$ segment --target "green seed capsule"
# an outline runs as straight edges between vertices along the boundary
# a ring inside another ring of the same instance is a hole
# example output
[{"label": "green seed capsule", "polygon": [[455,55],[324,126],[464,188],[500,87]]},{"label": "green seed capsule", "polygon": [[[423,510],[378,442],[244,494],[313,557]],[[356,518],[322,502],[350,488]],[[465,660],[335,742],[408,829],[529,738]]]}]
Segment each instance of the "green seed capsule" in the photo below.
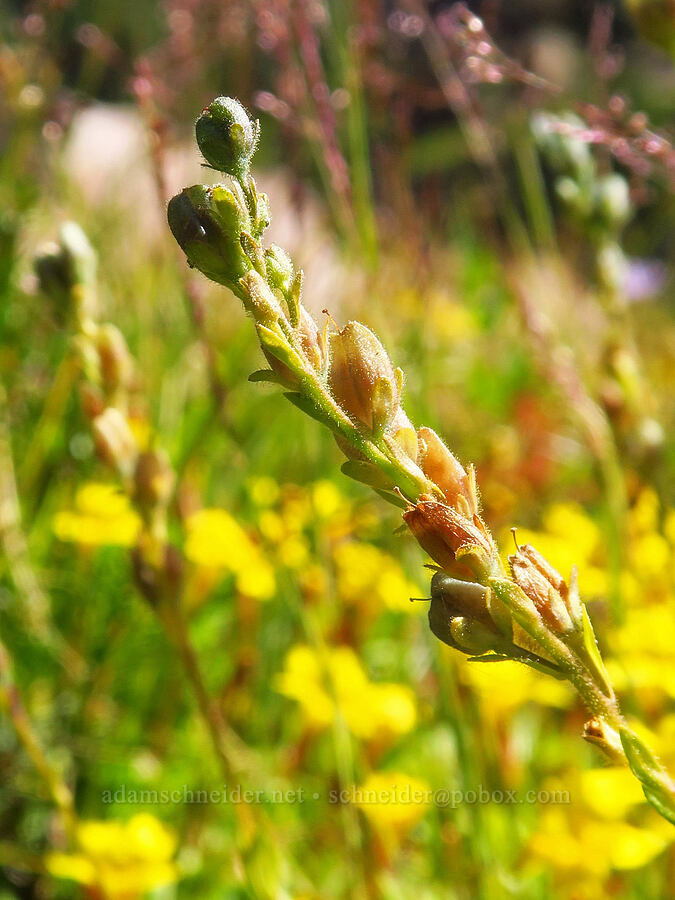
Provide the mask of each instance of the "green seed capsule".
[{"label": "green seed capsule", "polygon": [[221,185],[210,186],[196,185],[182,191],[169,202],[167,213],[169,225],[176,240],[187,256],[189,263],[215,282],[228,286],[238,294],[240,280],[251,268],[251,263],[242,249],[240,235],[250,229],[250,219],[243,199],[238,192]]}]

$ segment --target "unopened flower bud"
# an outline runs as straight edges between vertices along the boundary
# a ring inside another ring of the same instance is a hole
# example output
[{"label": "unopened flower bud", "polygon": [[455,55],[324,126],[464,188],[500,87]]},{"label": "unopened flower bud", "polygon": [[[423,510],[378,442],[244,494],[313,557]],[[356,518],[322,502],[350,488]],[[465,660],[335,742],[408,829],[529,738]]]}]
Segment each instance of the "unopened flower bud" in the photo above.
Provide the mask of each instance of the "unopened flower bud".
[{"label": "unopened flower bud", "polygon": [[477,513],[477,503],[468,474],[438,435],[429,427],[422,427],[417,432],[419,440],[419,455],[418,464],[426,476],[440,488],[448,504],[464,515],[470,517]]},{"label": "unopened flower bud", "polygon": [[251,270],[240,280],[240,285],[243,296],[243,301],[247,311],[251,313],[257,324],[261,324],[268,327],[277,325],[280,319],[284,319],[284,312],[278,300],[262,276],[256,270]]},{"label": "unopened flower bud", "polygon": [[133,372],[133,361],[124,337],[117,327],[108,323],[97,328],[96,341],[96,347],[98,354],[99,370],[103,387],[106,393],[110,395],[118,390],[128,388]]},{"label": "unopened flower bud", "polygon": [[516,554],[509,556],[509,563],[514,581],[532,602],[545,622],[558,632],[571,632],[580,617],[581,609],[575,590],[571,592],[561,575],[529,544],[519,546]]},{"label": "unopened flower bud", "polygon": [[241,245],[241,234],[250,231],[250,217],[240,190],[235,187],[234,191],[222,185],[211,186],[195,185],[185,189],[170,200],[167,212],[168,222],[175,239],[186,255],[190,265],[198,269],[211,280],[230,287],[235,293],[239,293],[239,281],[251,268],[251,263]]},{"label": "unopened flower bud", "polygon": [[597,255],[597,270],[599,279],[602,285],[612,292],[620,290],[627,280],[628,264],[625,256],[619,244],[613,241],[607,241],[600,248]]},{"label": "unopened flower bud", "polygon": [[403,409],[400,405],[389,427],[389,431],[393,435],[394,439],[408,457],[414,462],[418,463],[419,447],[418,436],[412,423]]},{"label": "unopened flower bud", "polygon": [[294,330],[304,353],[311,366],[319,373],[323,370],[325,358],[325,349],[323,345],[323,341],[315,321],[305,307],[299,306],[299,321],[297,326]]},{"label": "unopened flower bud", "polygon": [[74,304],[79,315],[93,318],[95,313],[95,294],[93,287],[95,281],[97,264],[96,254],[80,226],[73,222],[67,222],[61,228],[59,242],[45,245],[38,253],[34,261],[34,266],[41,290],[53,299],[62,311],[68,312]]},{"label": "unopened flower bud", "polygon": [[582,119],[573,113],[567,112],[559,116],[544,112],[536,112],[532,118],[532,129],[537,143],[554,168],[561,172],[568,172],[574,175],[575,179],[586,178],[592,174],[594,163],[588,143],[578,136],[586,127]]},{"label": "unopened flower bud", "polygon": [[138,454],[137,442],[124,415],[117,409],[113,407],[108,407],[92,421],[92,429],[96,449],[103,461],[117,468],[124,478],[128,478],[133,474]]},{"label": "unopened flower bud", "polygon": [[197,120],[195,128],[197,143],[207,163],[217,170],[242,179],[248,171],[253,154],[256,148],[259,127],[257,121],[253,122],[240,102],[235,99],[227,97],[219,97],[206,107]]},{"label": "unopened flower bud", "polygon": [[612,229],[620,228],[626,223],[630,215],[631,209],[629,184],[626,179],[617,173],[610,173],[601,178],[597,185],[597,203],[598,211],[605,223]]},{"label": "unopened flower bud", "polygon": [[424,494],[419,502],[404,513],[403,517],[420,545],[446,572],[463,574],[467,571],[478,577],[485,576],[490,572],[496,551],[485,527],[477,515],[470,519],[464,517],[445,504],[430,499]]},{"label": "unopened flower bud", "polygon": [[329,338],[329,352],[330,366],[328,376],[329,387],[338,405],[352,418],[359,421],[372,431],[378,428],[384,428],[393,418],[400,402],[400,391],[393,367],[383,346],[370,329],[357,322],[351,322],[340,332],[332,333]]},{"label": "unopened flower bud", "polygon": [[105,399],[99,387],[88,381],[84,381],[79,387],[80,401],[84,413],[87,418],[92,421],[104,411],[106,407]]},{"label": "unopened flower bud", "polygon": [[284,249],[273,243],[264,253],[267,280],[270,286],[280,291],[285,296],[289,293],[294,277],[294,268],[290,257]]},{"label": "unopened flower bud", "polygon": [[139,454],[136,464],[134,475],[134,498],[141,509],[150,511],[159,506],[166,506],[170,499],[175,481],[175,475],[165,451],[153,450]]}]

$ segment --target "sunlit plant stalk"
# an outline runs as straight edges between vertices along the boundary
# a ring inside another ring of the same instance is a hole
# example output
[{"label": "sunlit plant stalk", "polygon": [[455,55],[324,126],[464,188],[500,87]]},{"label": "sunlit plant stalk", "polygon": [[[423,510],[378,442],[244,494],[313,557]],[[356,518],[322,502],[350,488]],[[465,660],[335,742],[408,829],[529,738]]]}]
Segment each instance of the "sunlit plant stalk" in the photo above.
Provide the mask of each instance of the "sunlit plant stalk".
[{"label": "sunlit plant stalk", "polygon": [[73,837],[76,819],[72,792],[57,769],[50,762],[35,731],[24,703],[20,689],[14,677],[13,664],[10,653],[0,640],[0,708],[9,718],[19,741],[44,783],[51,801],[59,811],[66,832],[69,838]]},{"label": "sunlit plant stalk", "polygon": [[583,735],[613,758],[625,761],[642,784],[645,796],[664,817],[675,823],[675,783],[621,715],[573,570],[569,585],[531,545],[517,545],[506,570],[490,532],[480,516],[474,467],[464,468],[430,427],[414,428],[402,406],[403,372],[394,368],[378,338],[360,322],[350,322],[341,330],[329,319],[322,333],[302,303],[302,276],[282,247],[263,245],[263,234],[270,221],[267,197],[258,192],[249,168],[259,137],[259,122],[253,122],[239,102],[222,96],[205,108],[196,124],[196,139],[208,166],[231,177],[229,184],[188,186],[168,203],[168,224],[191,265],[236,294],[251,317],[269,367],[255,372],[250,379],[281,384],[289,401],[331,429],[347,458],[342,472],[373,487],[381,496],[404,509],[403,519],[421,546],[434,559],[429,618],[431,630],[441,641],[481,662],[516,660],[572,684],[592,714]]}]

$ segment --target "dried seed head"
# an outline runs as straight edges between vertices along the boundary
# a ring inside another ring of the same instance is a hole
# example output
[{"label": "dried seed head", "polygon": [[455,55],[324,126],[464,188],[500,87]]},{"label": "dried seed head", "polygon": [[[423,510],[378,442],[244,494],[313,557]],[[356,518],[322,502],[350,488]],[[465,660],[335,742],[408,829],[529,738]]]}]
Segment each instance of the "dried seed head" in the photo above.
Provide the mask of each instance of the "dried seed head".
[{"label": "dried seed head", "polygon": [[465,516],[470,517],[477,513],[477,503],[468,474],[438,435],[429,427],[422,427],[417,432],[420,450],[418,463],[426,476],[441,489],[449,505]]},{"label": "dried seed head", "polygon": [[529,544],[519,546],[516,554],[509,556],[509,563],[514,581],[534,604],[544,621],[558,632],[571,632],[575,627],[570,611],[570,592],[562,576]]},{"label": "dried seed head", "polygon": [[240,102],[235,99],[227,97],[218,97],[203,110],[196,123],[195,128],[197,143],[207,163],[217,170],[238,178],[244,177],[248,171],[253,154],[256,148],[259,126],[257,121],[253,122]]},{"label": "dried seed head", "polygon": [[403,518],[424,550],[447,572],[463,575],[467,571],[478,577],[487,576],[491,570],[496,552],[488,532],[477,515],[470,519],[461,515],[445,504],[430,499],[424,494],[419,502],[404,513]]},{"label": "dried seed head", "polygon": [[232,190],[222,185],[211,186],[195,185],[185,189],[171,199],[167,211],[168,223],[177,242],[186,255],[190,265],[198,269],[211,280],[229,287],[238,295],[239,291],[238,281],[251,269],[251,262],[242,248],[240,235],[251,230],[250,216],[240,190],[236,187]]},{"label": "dried seed head", "polygon": [[330,364],[328,376],[329,387],[338,405],[352,418],[360,422],[372,431],[384,429],[393,419],[400,401],[399,383],[384,347],[370,329],[357,322],[350,322],[342,331],[332,333],[329,338],[329,354]]}]

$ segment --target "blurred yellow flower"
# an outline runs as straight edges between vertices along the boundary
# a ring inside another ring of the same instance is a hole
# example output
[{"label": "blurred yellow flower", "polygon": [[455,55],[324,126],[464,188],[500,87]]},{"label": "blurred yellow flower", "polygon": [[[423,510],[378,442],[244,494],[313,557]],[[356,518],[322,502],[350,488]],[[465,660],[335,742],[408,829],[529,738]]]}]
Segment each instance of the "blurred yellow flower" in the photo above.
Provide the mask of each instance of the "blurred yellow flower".
[{"label": "blurred yellow flower", "polygon": [[607,767],[591,769],[580,772],[579,777],[582,799],[588,809],[601,818],[618,820],[623,819],[632,808],[647,802],[641,786],[627,766],[608,766]]},{"label": "blurred yellow flower", "polygon": [[311,490],[313,508],[317,516],[321,519],[327,519],[335,515],[347,505],[344,496],[333,482],[326,479],[316,481]]},{"label": "blurred yellow flower", "polygon": [[425,816],[431,801],[431,790],[429,785],[421,779],[399,772],[373,772],[368,776],[363,784],[352,789],[352,802],[360,808],[376,829],[401,836],[417,824]]},{"label": "blurred yellow flower", "polygon": [[393,557],[370,544],[354,541],[346,541],[339,544],[334,551],[334,559],[338,594],[343,602],[370,610],[374,613],[384,608],[409,612],[416,612],[415,605],[410,603],[410,596],[422,596],[425,592],[407,578],[401,566]]},{"label": "blurred yellow flower", "polygon": [[546,809],[539,821],[539,827],[530,842],[530,851],[534,857],[564,877],[573,876],[576,884],[582,876],[588,890],[583,896],[603,897],[603,882],[613,870],[629,870],[641,868],[665,849],[672,841],[667,824],[657,820],[652,826],[637,827],[618,820],[598,820],[586,815],[571,815],[559,809]]},{"label": "blurred yellow flower", "polygon": [[656,531],[658,528],[659,518],[660,502],[658,496],[654,490],[650,488],[644,488],[640,493],[629,514],[629,525],[631,532],[635,535]]},{"label": "blurred yellow flower", "polygon": [[270,506],[277,502],[280,494],[280,489],[278,484],[273,478],[266,476],[262,476],[250,480],[248,484],[249,495],[255,504],[262,507]]},{"label": "blurred yellow flower", "polygon": [[74,509],[61,511],[54,516],[53,529],[57,537],[63,541],[95,546],[102,545],[113,545],[126,547],[135,546],[141,524],[140,518],[131,508],[127,497],[113,484],[90,482],[79,488],[75,497]]},{"label": "blurred yellow flower", "polygon": [[184,551],[187,558],[196,565],[233,574],[239,591],[249,597],[262,600],[273,597],[276,587],[274,571],[260,549],[231,515],[222,509],[204,509],[190,515],[185,522],[186,538]]},{"label": "blurred yellow flower", "polygon": [[661,603],[630,608],[622,625],[613,632],[610,647],[612,655],[607,660],[607,668],[618,691],[630,688],[649,694],[652,700],[665,695],[675,698],[675,662],[673,658],[673,648],[675,644],[675,615],[670,604]]},{"label": "blurred yellow flower", "polygon": [[125,823],[117,820],[107,821],[83,821],[77,826],[76,835],[77,853],[50,853],[46,859],[46,870],[54,877],[73,880],[91,888],[107,900],[135,900],[157,887],[175,882],[179,876],[178,869],[172,860],[176,849],[176,838],[162,823],[149,814],[138,814]]},{"label": "blurred yellow flower", "polygon": [[308,727],[317,730],[330,726],[339,709],[353,735],[366,740],[391,737],[404,734],[413,729],[417,720],[417,711],[414,693],[407,685],[371,682],[353,650],[348,647],[327,648],[324,661],[318,652],[306,645],[296,645],[287,654],[284,669],[277,677],[275,685],[278,691],[301,705]]},{"label": "blurred yellow flower", "polygon": [[[573,692],[567,684],[545,676],[517,662],[505,661],[494,664],[475,663],[461,660],[459,671],[461,679],[476,691],[480,698],[482,712],[495,719],[508,718],[514,711],[523,707],[530,702],[560,708],[568,708],[576,701]],[[495,677],[499,679],[499,690],[495,689]]]}]

